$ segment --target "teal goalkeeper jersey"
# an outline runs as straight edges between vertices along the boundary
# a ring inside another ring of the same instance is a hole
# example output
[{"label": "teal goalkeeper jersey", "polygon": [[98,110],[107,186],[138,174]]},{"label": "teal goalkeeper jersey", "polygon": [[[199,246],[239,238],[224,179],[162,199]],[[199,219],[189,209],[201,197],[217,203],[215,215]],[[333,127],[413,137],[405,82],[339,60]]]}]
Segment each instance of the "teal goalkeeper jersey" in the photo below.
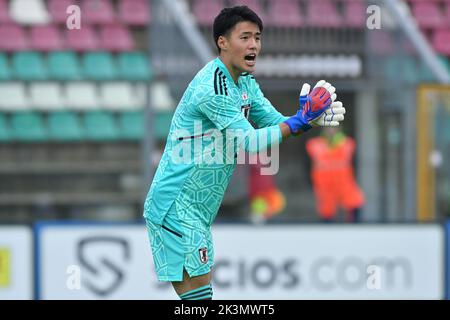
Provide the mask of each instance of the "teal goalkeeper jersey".
[{"label": "teal goalkeeper jersey", "polygon": [[[171,125],[165,148],[144,205],[144,218],[160,225],[171,206],[182,221],[199,223],[208,228],[214,220],[221,203],[228,184],[236,165],[237,151],[241,148],[251,153],[257,152],[270,146],[281,142],[281,131],[278,125],[287,118],[280,114],[264,96],[253,76],[249,74],[241,74],[236,85],[221,59],[216,58],[201,69],[190,83],[176,109]],[[255,130],[248,120],[256,124],[261,129]]]}]

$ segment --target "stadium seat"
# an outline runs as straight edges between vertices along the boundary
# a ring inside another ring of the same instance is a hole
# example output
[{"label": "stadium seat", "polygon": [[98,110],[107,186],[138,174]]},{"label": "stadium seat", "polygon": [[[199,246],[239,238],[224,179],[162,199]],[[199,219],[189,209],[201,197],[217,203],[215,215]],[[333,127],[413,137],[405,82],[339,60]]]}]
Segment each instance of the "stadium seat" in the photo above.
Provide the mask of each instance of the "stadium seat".
[{"label": "stadium seat", "polygon": [[445,55],[450,56],[450,29],[436,29],[433,34],[432,39],[432,44],[437,53]]},{"label": "stadium seat", "polygon": [[0,113],[0,142],[9,142],[11,139],[11,132],[7,118],[5,114],[4,113]]},{"label": "stadium seat", "polygon": [[29,108],[29,103],[28,98],[25,91],[25,87],[23,83],[7,82],[3,83],[0,83],[0,110],[8,111],[12,111],[25,110]]},{"label": "stadium seat", "polygon": [[390,80],[392,81],[397,80],[401,78],[401,59],[398,57],[392,56],[394,57],[388,57],[383,61],[384,65],[383,72],[385,80]]},{"label": "stadium seat", "polygon": [[344,22],[346,26],[352,27],[356,27],[361,28],[365,26],[366,20],[366,6],[363,0],[349,0],[344,2]]},{"label": "stadium seat", "polygon": [[9,23],[11,23],[11,19],[9,15],[8,2],[8,0],[0,0],[0,24]]},{"label": "stadium seat", "polygon": [[68,111],[51,112],[48,117],[48,125],[49,135],[50,139],[60,141],[78,141],[84,139],[84,134],[82,126],[79,118],[76,113]]},{"label": "stadium seat", "polygon": [[119,54],[118,59],[118,76],[123,79],[128,80],[141,80],[145,81],[151,79],[151,71],[147,56],[145,53],[135,52],[125,53]]},{"label": "stadium seat", "polygon": [[429,1],[425,2],[417,2],[413,3],[412,8],[412,12],[417,23],[421,28],[437,28],[441,27],[445,25],[445,21],[440,9],[438,3],[433,1]]},{"label": "stadium seat", "polygon": [[120,0],[118,6],[118,10],[119,20],[123,23],[127,25],[134,26],[145,26],[151,22],[151,17],[149,3],[147,0]]},{"label": "stadium seat", "polygon": [[223,0],[195,0],[193,3],[193,13],[196,19],[197,23],[201,26],[211,26],[213,23],[215,17],[216,17],[223,7]]},{"label": "stadium seat", "polygon": [[11,119],[11,126],[12,138],[19,141],[24,141],[33,142],[44,141],[48,139],[46,127],[42,115],[38,113],[34,112],[20,112],[12,114]]},{"label": "stadium seat", "polygon": [[12,60],[12,64],[15,77],[21,80],[29,81],[34,80],[44,80],[48,78],[47,70],[41,53],[37,52],[18,52],[13,55]]},{"label": "stadium seat", "polygon": [[48,69],[50,78],[56,80],[76,80],[81,79],[81,75],[79,62],[76,53],[71,51],[64,51],[60,52],[50,52],[48,56]]},{"label": "stadium seat", "polygon": [[171,95],[169,88],[167,84],[163,82],[154,82],[150,88],[150,95],[152,104],[155,110],[163,111],[172,110],[176,108],[175,102]]},{"label": "stadium seat", "polygon": [[441,56],[439,58],[441,62],[450,74],[450,55],[449,57]]},{"label": "stadium seat", "polygon": [[0,25],[0,51],[17,51],[26,50],[28,47],[28,43],[26,35],[24,29],[17,25],[13,24],[7,24],[5,25]]},{"label": "stadium seat", "polygon": [[89,53],[85,53],[82,58],[83,70],[83,74],[85,79],[96,80],[111,80],[116,78],[117,74],[116,69],[113,58],[111,54],[107,52],[93,52]]},{"label": "stadium seat", "polygon": [[8,80],[11,78],[11,74],[9,64],[7,55],[3,54],[5,53],[0,53],[0,80]]},{"label": "stadium seat", "polygon": [[388,32],[383,30],[375,30],[370,33],[371,41],[369,41],[369,50],[377,54],[382,55],[390,55],[394,53],[395,52],[394,45],[394,41],[392,37],[391,33]]},{"label": "stadium seat", "polygon": [[87,25],[83,25],[82,29],[66,30],[66,44],[67,48],[72,50],[79,51],[94,51],[99,49],[99,43],[97,35],[92,26]]},{"label": "stadium seat", "polygon": [[297,0],[271,0],[268,4],[268,11],[270,14],[267,18],[267,25],[278,27],[289,27],[296,28],[302,26],[302,19]]},{"label": "stadium seat", "polygon": [[173,116],[173,112],[159,112],[161,113],[157,113],[153,123],[155,136],[158,139],[162,139],[166,138],[170,130],[171,123]]},{"label": "stadium seat", "polygon": [[97,108],[99,107],[99,99],[97,89],[95,85],[91,83],[85,82],[77,82],[73,83],[68,83],[66,86],[66,107],[81,110],[87,110]]},{"label": "stadium seat", "polygon": [[50,22],[50,16],[46,8],[45,4],[43,0],[10,0],[10,15],[13,20],[18,23],[26,25],[31,24],[46,24]]},{"label": "stadium seat", "polygon": [[119,116],[119,122],[120,138],[127,140],[139,140],[143,138],[145,133],[144,126],[144,116],[143,111],[130,111],[126,112],[121,112]]},{"label": "stadium seat", "polygon": [[[263,22],[267,20],[266,17],[265,11],[263,9],[262,5],[262,1],[258,0],[233,0],[232,3],[234,5],[245,5],[252,9],[255,13],[257,13],[260,18],[261,18]],[[221,11],[217,12],[216,11],[216,16],[219,12]]]},{"label": "stadium seat", "polygon": [[115,19],[114,11],[111,2],[108,0],[81,0],[81,6],[82,18],[84,22],[91,24],[106,24],[113,23]]},{"label": "stadium seat", "polygon": [[404,80],[408,83],[415,83],[419,80],[420,76],[420,71],[417,67],[418,64],[413,57],[408,56],[404,56],[402,59],[402,65],[403,69],[402,74]]},{"label": "stadium seat", "polygon": [[64,97],[63,97],[61,85],[55,82],[37,82],[30,85],[30,106],[35,109],[45,111],[50,110],[61,109],[65,107]]},{"label": "stadium seat", "polygon": [[386,58],[384,68],[384,73],[386,81],[394,82],[400,80],[409,83],[414,83],[419,80],[420,75],[417,67],[418,63],[414,59],[413,57],[403,56],[393,56]]},{"label": "stadium seat", "polygon": [[447,23],[447,27],[450,27],[450,0],[446,0],[445,5],[444,17],[444,21],[448,22]]},{"label": "stadium seat", "polygon": [[66,13],[68,7],[72,5],[79,5],[79,4],[78,0],[48,0],[48,4],[49,12],[51,16],[54,23],[61,24],[63,23],[66,24],[67,19],[69,15]]},{"label": "stadium seat", "polygon": [[308,25],[315,27],[325,28],[326,27],[339,27],[343,26],[343,22],[341,17],[334,3],[329,0],[308,0],[307,11],[307,17]]},{"label": "stadium seat", "polygon": [[[437,80],[436,76],[433,75],[429,67],[424,63],[422,63],[422,68],[421,70],[424,75],[425,73],[425,80],[430,81],[428,82],[433,82]],[[439,58],[438,56],[441,66],[445,69],[450,73],[450,58],[440,55]]]},{"label": "stadium seat", "polygon": [[110,83],[103,83],[100,87],[101,106],[106,109],[116,110],[133,109],[137,109],[142,108],[145,103],[146,102],[141,100],[132,85],[126,82],[114,82]]},{"label": "stadium seat", "polygon": [[31,29],[30,36],[30,48],[34,50],[41,51],[51,51],[62,50],[64,45],[62,38],[57,27],[50,25],[46,26],[35,26]]},{"label": "stadium seat", "polygon": [[432,82],[436,81],[436,78],[429,67],[428,66],[422,59],[420,62],[420,65],[419,70],[421,77],[421,81],[428,82]]},{"label": "stadium seat", "polygon": [[101,49],[109,51],[130,51],[134,49],[134,43],[130,33],[128,29],[124,26],[117,24],[113,25],[106,25],[101,27],[100,34],[100,45]]},{"label": "stadium seat", "polygon": [[118,127],[115,121],[114,116],[112,113],[105,111],[92,111],[90,112],[86,112],[83,119],[84,127],[85,134],[87,139],[97,141],[117,140],[119,138],[119,134]]}]

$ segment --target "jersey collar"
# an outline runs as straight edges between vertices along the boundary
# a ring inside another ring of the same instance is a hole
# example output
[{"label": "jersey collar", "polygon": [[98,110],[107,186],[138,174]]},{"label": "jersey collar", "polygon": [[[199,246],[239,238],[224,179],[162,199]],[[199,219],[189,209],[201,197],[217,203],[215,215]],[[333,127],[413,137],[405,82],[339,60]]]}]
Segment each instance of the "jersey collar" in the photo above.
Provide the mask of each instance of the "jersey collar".
[{"label": "jersey collar", "polygon": [[[232,83],[233,85],[237,85],[234,81],[232,77],[227,68],[220,58],[221,57],[217,57],[215,60],[215,61],[219,68],[225,75],[231,84]],[[240,76],[238,79],[238,83],[239,85]]]}]

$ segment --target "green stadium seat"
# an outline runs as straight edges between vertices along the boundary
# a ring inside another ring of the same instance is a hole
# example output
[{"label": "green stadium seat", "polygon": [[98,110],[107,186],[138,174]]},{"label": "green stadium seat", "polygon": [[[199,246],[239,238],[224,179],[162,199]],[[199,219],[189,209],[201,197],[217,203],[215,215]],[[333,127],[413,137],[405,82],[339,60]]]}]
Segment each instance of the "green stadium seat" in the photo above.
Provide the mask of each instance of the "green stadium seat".
[{"label": "green stadium seat", "polygon": [[139,80],[144,81],[150,79],[152,75],[147,55],[143,53],[137,52],[131,52],[127,53],[123,53],[118,56],[119,77],[128,80]]},{"label": "green stadium seat", "polygon": [[44,141],[48,138],[46,129],[42,115],[38,113],[34,112],[19,112],[12,115],[11,123],[12,135],[13,139],[21,141],[34,142]]},{"label": "green stadium seat", "polygon": [[436,80],[436,78],[429,67],[428,66],[422,59],[420,62],[420,67],[419,69],[421,77],[421,81],[428,82],[435,82]]},{"label": "green stadium seat", "polygon": [[5,54],[1,53],[0,54],[0,80],[8,80],[11,78],[11,74],[7,56]]},{"label": "green stadium seat", "polygon": [[84,129],[87,139],[97,141],[104,141],[117,140],[119,137],[119,131],[112,113],[105,111],[93,111],[84,113]]},{"label": "green stadium seat", "polygon": [[68,111],[57,111],[49,114],[48,120],[48,124],[49,134],[50,139],[58,141],[78,141],[84,139],[83,129],[81,125],[80,121],[76,113]]},{"label": "green stadium seat", "polygon": [[384,68],[384,72],[386,80],[391,81],[405,81],[409,83],[416,83],[419,79],[419,75],[416,64],[415,60],[411,57],[407,57],[403,56],[402,57],[396,56],[386,58]]},{"label": "green stadium seat", "polygon": [[450,57],[446,57],[441,55],[440,57],[439,55],[439,58],[441,62],[450,74]]},{"label": "green stadium seat", "polygon": [[141,140],[144,136],[145,132],[144,127],[144,115],[143,111],[129,111],[127,112],[122,112],[119,117],[119,121],[120,135],[121,138],[127,140]]},{"label": "green stadium seat", "polygon": [[7,119],[5,114],[1,113],[0,114],[0,142],[9,142],[11,139],[11,133]]},{"label": "green stadium seat", "polygon": [[41,53],[35,52],[19,52],[13,55],[12,62],[14,73],[16,78],[27,81],[36,80],[46,80],[48,77],[47,70]]},{"label": "green stadium seat", "polygon": [[173,112],[161,112],[156,114],[154,126],[155,129],[154,134],[155,132],[155,137],[159,139],[166,139],[169,132],[173,115]]},{"label": "green stadium seat", "polygon": [[[436,76],[433,74],[431,70],[426,63],[421,60],[420,65],[421,80],[427,82],[436,82],[437,80]],[[448,59],[444,56],[438,56],[440,62],[450,73],[450,60]]]},{"label": "green stadium seat", "polygon": [[57,80],[77,80],[81,79],[81,75],[79,63],[77,56],[75,52],[65,51],[61,51],[59,52],[53,52],[49,53],[48,58],[49,78]]},{"label": "green stadium seat", "polygon": [[383,62],[383,71],[385,80],[389,80],[393,81],[394,79],[398,79],[400,78],[399,69],[399,62],[398,58],[394,57],[387,57]]},{"label": "green stadium seat", "polygon": [[403,78],[406,82],[410,83],[414,83],[419,81],[419,79],[420,75],[417,69],[417,63],[414,59],[414,58],[406,56],[402,58],[403,65],[402,63],[403,70],[402,75],[403,73]]},{"label": "green stadium seat", "polygon": [[95,80],[111,80],[117,78],[116,72],[116,68],[111,54],[106,52],[92,52],[84,54],[83,59],[83,74],[86,79]]}]

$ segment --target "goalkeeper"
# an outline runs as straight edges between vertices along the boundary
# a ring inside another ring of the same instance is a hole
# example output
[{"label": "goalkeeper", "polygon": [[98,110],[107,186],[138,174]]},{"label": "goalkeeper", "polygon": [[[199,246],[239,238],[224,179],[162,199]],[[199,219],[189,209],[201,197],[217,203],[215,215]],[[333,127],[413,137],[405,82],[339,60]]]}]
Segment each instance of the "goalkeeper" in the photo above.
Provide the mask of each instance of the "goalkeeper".
[{"label": "goalkeeper", "polygon": [[[286,117],[279,113],[264,96],[252,75],[261,46],[262,20],[246,5],[223,9],[213,22],[213,33],[219,56],[204,66],[190,83],[176,109],[163,155],[156,172],[144,205],[144,212],[158,280],[171,282],[180,299],[211,299],[213,294],[211,284],[211,269],[214,259],[214,251],[210,228],[215,218],[236,163],[236,155],[221,162],[201,161],[214,153],[222,159],[225,149],[236,143],[235,135],[227,135],[230,131],[239,132],[238,147],[250,153],[256,153],[280,143],[292,135],[298,135],[316,126],[337,126],[344,118],[345,108],[336,99],[335,88],[325,81],[319,81],[310,93],[308,85],[304,85],[301,92],[298,110],[294,116]],[[211,140],[221,138],[213,132],[220,132],[224,138],[223,150],[210,151]],[[195,148],[184,148],[180,154],[180,145],[184,147],[195,145],[203,147],[200,152]],[[254,129],[249,121],[253,121],[260,129]],[[184,158],[180,163],[179,155]]]}]

